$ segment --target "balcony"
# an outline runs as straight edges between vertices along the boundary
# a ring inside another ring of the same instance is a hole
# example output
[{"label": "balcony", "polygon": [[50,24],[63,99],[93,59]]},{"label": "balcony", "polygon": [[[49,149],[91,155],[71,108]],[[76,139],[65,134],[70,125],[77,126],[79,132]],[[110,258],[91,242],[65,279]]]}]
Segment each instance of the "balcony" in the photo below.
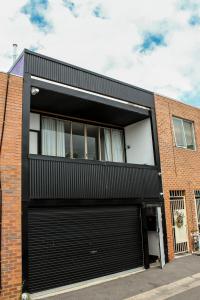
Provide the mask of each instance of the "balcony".
[{"label": "balcony", "polygon": [[109,162],[72,159],[34,155],[30,155],[30,198],[33,199],[115,199],[159,199],[160,187],[161,185],[157,167],[151,166]]}]

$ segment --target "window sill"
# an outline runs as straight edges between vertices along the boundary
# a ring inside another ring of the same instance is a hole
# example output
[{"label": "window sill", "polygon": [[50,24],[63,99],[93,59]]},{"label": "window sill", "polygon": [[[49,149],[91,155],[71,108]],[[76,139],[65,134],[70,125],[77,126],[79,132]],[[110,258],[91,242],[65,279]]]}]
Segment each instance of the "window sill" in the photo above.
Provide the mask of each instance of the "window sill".
[{"label": "window sill", "polygon": [[193,151],[193,152],[197,151],[197,148],[196,147],[193,149],[188,148],[175,145],[174,144],[174,148],[185,150],[189,151]]}]

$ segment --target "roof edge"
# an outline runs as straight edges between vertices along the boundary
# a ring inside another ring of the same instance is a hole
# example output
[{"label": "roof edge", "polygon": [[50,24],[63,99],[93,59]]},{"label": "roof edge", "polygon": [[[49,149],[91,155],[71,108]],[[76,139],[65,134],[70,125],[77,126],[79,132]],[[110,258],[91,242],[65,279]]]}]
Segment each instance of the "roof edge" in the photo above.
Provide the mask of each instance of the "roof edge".
[{"label": "roof edge", "polygon": [[83,72],[88,73],[95,76],[103,78],[116,83],[132,88],[136,89],[143,92],[147,93],[151,95],[154,95],[154,92],[141,88],[125,82],[118,80],[108,76],[104,75],[101,74],[84,68],[68,63],[65,62],[48,56],[26,49],[24,49],[23,53],[28,54],[42,58],[67,66]]}]

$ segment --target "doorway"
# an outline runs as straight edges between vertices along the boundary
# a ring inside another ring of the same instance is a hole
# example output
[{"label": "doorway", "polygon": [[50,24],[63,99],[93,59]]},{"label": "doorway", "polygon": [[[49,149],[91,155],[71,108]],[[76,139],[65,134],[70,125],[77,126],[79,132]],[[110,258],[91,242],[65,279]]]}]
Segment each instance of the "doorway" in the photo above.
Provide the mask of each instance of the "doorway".
[{"label": "doorway", "polygon": [[172,226],[174,245],[174,253],[176,254],[180,254],[188,252],[188,235],[187,222],[187,218],[185,200],[185,195],[184,191],[179,190],[181,191],[176,190],[178,191],[170,191],[170,202],[171,214]]},{"label": "doorway", "polygon": [[148,206],[146,209],[147,230],[148,237],[149,253],[149,260],[150,264],[153,264],[157,262],[161,267],[162,268],[164,267],[165,263],[165,257],[164,246],[163,233],[162,218],[161,207],[153,206]]}]

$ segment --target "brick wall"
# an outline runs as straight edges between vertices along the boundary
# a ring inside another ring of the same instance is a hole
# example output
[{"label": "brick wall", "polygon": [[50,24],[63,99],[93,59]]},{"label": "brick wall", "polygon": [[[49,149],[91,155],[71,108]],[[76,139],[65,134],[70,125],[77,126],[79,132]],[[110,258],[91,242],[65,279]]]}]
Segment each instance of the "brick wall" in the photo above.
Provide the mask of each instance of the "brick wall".
[{"label": "brick wall", "polygon": [[[2,199],[1,214],[2,218],[1,237],[1,295],[0,299],[4,300],[13,299],[19,299],[22,284],[21,241],[21,145],[22,111],[22,91],[23,79],[15,76],[10,76],[8,92],[8,97],[6,115],[4,131],[0,165],[2,188]],[[4,73],[0,73],[0,134],[2,127],[3,113],[8,75]]]},{"label": "brick wall", "polygon": [[[167,233],[169,257],[170,261],[174,257],[172,229],[171,221],[169,195],[169,190],[185,190],[185,195],[186,207],[188,226],[188,232],[190,251],[192,250],[192,246],[191,231],[197,230],[196,216],[194,196],[194,190],[200,189],[200,110],[191,106],[170,99],[159,95],[155,95],[156,113],[160,153],[162,176],[165,204],[165,208],[167,229]],[[194,121],[196,143],[197,147],[196,151],[176,147],[173,132],[172,115],[189,120]]]}]

